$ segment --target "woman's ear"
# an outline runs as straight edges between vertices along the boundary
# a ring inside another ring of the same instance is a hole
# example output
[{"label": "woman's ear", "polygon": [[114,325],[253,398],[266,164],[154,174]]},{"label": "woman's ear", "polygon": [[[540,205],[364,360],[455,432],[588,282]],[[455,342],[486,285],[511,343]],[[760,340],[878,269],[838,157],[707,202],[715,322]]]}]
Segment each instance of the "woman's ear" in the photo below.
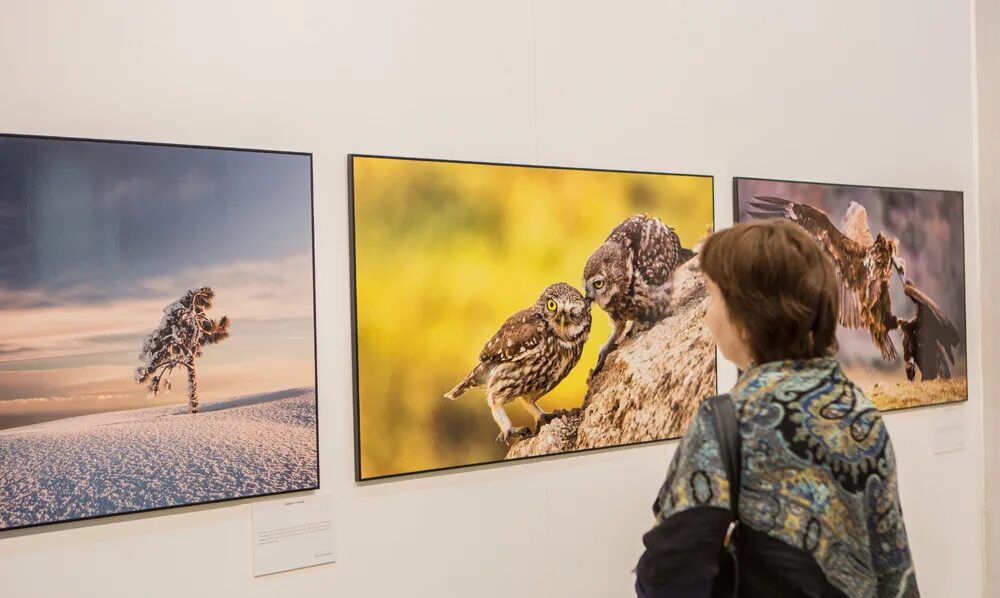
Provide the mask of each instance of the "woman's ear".
[{"label": "woman's ear", "polygon": [[752,364],[756,363],[756,357],[754,356],[751,341],[751,335],[748,329],[743,324],[738,324],[737,329],[739,338],[743,345],[743,348],[747,358],[748,363]]},{"label": "woman's ear", "polygon": [[749,348],[750,344],[751,336],[747,328],[743,324],[737,325],[739,337],[744,344]]}]

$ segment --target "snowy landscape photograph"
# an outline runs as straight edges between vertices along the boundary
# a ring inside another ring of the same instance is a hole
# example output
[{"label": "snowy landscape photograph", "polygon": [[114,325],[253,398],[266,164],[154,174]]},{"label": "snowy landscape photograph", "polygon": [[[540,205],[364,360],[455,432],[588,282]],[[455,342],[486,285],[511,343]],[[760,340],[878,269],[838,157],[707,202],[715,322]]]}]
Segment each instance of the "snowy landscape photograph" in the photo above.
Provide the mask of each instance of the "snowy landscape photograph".
[{"label": "snowy landscape photograph", "polygon": [[314,309],[311,154],[7,135],[0,135],[0,531],[105,516],[319,488]]}]

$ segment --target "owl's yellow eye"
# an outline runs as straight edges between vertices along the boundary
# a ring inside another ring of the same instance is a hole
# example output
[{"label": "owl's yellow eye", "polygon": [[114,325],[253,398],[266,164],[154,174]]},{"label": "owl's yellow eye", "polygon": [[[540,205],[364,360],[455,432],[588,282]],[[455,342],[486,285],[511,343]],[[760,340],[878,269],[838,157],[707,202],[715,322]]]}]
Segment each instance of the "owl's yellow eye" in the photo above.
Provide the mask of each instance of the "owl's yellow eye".
[{"label": "owl's yellow eye", "polygon": [[604,284],[604,280],[596,280],[598,281],[594,281],[593,285],[595,289],[599,289],[603,288]]},{"label": "owl's yellow eye", "polygon": [[550,311],[555,312],[557,309],[557,305],[554,299],[549,299],[547,303],[547,309]]}]

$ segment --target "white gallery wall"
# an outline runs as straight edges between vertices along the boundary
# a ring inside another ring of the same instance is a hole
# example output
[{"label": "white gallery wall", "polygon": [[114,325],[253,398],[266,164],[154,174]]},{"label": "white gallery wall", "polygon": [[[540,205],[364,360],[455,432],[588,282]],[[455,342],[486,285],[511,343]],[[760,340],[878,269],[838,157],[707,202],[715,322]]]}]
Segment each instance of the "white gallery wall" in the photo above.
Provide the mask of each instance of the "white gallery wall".
[{"label": "white gallery wall", "polygon": [[[980,276],[980,204],[977,198],[975,8],[970,0],[679,2],[512,0],[505,1],[90,1],[0,0],[0,132],[38,134],[307,151],[314,155],[322,487],[335,496],[341,558],[334,565],[253,579],[248,502],[0,534],[0,597],[9,598],[68,596],[207,596],[628,597],[642,534],[651,522],[650,506],[676,442],[363,485],[355,485],[349,306],[346,155],[352,152],[715,175],[717,223],[730,223],[732,175],[965,190],[969,325],[970,401],[954,407],[918,409],[886,415],[899,462],[903,508],[924,596],[982,596],[984,573],[984,470]],[[935,423],[944,418],[964,424],[965,450],[934,454]],[[735,380],[733,369],[719,373],[723,387]]]},{"label": "white gallery wall", "polygon": [[[1000,388],[1000,368],[994,367],[1000,357],[1000,340],[992,331],[1000,330],[1000,314],[993,307],[995,297],[1000,296],[1000,265],[992,256],[996,255],[994,242],[1000,238],[1000,0],[976,0],[976,32],[978,87],[978,143],[979,151],[978,174],[981,211],[980,232],[983,243],[982,285],[983,307],[982,319],[983,339],[983,385],[986,390]],[[983,406],[986,504],[986,543],[985,580],[986,596],[1000,596],[1000,434],[1000,404],[994,399],[995,392],[986,391],[984,396],[990,398]]]}]

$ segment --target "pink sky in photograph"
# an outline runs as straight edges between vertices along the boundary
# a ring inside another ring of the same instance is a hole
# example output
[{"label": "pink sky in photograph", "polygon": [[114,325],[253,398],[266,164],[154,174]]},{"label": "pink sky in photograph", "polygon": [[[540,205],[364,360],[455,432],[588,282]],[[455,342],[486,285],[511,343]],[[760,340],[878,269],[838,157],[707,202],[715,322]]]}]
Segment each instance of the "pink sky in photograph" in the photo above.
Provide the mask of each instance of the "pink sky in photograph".
[{"label": "pink sky in photograph", "polygon": [[[114,301],[98,305],[71,304],[0,310],[3,350],[0,354],[0,428],[10,427],[15,415],[30,416],[35,420],[118,409],[186,402],[186,371],[179,369],[172,374],[173,390],[150,402],[145,387],[137,384],[133,378],[143,338],[159,324],[163,308],[189,289],[202,284],[214,287],[217,295],[209,315],[217,319],[226,314],[231,320],[231,337],[216,345],[206,347],[197,363],[200,398],[206,401],[280,389],[314,385],[312,298],[311,279],[301,275],[310,271],[310,255],[302,255],[268,263],[248,262],[178,276],[174,279],[147,280],[147,286],[162,290],[159,298]],[[0,291],[0,305],[17,304],[17,299]]]}]

